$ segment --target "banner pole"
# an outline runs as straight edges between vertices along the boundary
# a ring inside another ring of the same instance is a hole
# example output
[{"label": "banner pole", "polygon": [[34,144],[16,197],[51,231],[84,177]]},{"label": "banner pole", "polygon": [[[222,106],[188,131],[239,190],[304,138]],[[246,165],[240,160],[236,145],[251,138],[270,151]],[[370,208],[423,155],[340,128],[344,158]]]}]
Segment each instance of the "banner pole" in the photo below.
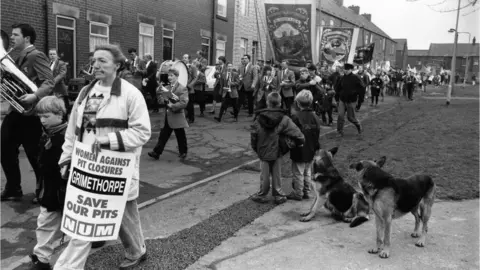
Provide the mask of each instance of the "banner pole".
[{"label": "banner pole", "polygon": [[260,46],[260,53],[262,57],[262,58],[265,62],[265,55],[263,53],[263,47],[262,38],[260,32],[259,20],[258,11],[258,1],[256,0],[254,1],[255,11],[256,18],[257,32],[257,36],[259,40]]}]

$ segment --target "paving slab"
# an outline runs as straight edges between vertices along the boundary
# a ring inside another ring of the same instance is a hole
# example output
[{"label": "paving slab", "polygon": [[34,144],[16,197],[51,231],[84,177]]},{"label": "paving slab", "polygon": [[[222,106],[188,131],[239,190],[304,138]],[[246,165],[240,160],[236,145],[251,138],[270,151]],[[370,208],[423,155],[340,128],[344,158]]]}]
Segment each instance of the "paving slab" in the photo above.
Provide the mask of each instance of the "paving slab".
[{"label": "paving slab", "polygon": [[298,222],[299,213],[307,209],[311,202],[288,203],[278,207],[257,219],[250,225],[243,228],[233,237],[226,241],[192,265],[186,270],[211,269],[246,269],[250,270],[263,269],[427,269],[479,269],[479,200],[474,200],[456,202],[436,201],[430,221],[426,247],[420,248],[414,245],[416,239],[409,236],[414,226],[414,217],[409,214],[393,222],[391,257],[386,260],[366,252],[375,245],[375,227],[373,219],[356,228],[349,228],[348,224],[334,221],[324,209],[320,209],[314,219],[307,223]]}]

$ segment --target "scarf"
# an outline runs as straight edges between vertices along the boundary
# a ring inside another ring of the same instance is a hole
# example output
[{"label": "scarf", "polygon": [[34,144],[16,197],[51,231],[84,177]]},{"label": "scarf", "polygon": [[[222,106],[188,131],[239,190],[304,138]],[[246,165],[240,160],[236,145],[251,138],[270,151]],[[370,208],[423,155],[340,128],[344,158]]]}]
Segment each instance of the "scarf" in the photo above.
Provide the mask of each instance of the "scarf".
[{"label": "scarf", "polygon": [[68,124],[67,121],[56,126],[48,128],[44,128],[44,136],[45,136],[47,140],[45,144],[45,149],[50,149],[52,145],[51,141],[51,137],[52,137],[57,133],[62,131],[67,128]]}]

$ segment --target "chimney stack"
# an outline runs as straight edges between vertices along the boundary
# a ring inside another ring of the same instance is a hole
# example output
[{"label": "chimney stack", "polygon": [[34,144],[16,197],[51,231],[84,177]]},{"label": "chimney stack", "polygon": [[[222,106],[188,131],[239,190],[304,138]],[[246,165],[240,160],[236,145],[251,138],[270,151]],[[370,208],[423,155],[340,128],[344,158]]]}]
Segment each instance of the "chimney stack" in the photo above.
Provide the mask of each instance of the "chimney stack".
[{"label": "chimney stack", "polygon": [[348,8],[353,11],[356,15],[360,15],[360,8],[359,6],[351,5],[353,6],[349,6]]},{"label": "chimney stack", "polygon": [[365,13],[361,15],[363,16],[363,17],[367,19],[367,20],[371,22],[371,19],[372,15],[367,13]]},{"label": "chimney stack", "polygon": [[343,2],[345,1],[341,0],[334,0],[338,6],[341,6],[339,7],[343,6]]}]

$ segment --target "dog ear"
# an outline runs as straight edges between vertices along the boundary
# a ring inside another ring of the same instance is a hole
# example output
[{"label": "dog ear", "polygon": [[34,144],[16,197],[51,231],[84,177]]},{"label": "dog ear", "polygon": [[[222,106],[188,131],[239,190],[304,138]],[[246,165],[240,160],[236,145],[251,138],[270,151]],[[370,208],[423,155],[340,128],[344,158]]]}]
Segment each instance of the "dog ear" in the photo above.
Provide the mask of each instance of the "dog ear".
[{"label": "dog ear", "polygon": [[386,161],[386,156],[382,156],[380,159],[375,161],[375,163],[376,163],[378,167],[382,168],[384,165]]},{"label": "dog ear", "polygon": [[337,153],[338,149],[338,147],[335,147],[329,150],[329,151],[332,155],[333,156]]},{"label": "dog ear", "polygon": [[352,163],[349,167],[351,168],[349,169],[354,169],[358,171],[364,170],[363,169],[363,164],[360,162],[356,162],[358,163]]}]

